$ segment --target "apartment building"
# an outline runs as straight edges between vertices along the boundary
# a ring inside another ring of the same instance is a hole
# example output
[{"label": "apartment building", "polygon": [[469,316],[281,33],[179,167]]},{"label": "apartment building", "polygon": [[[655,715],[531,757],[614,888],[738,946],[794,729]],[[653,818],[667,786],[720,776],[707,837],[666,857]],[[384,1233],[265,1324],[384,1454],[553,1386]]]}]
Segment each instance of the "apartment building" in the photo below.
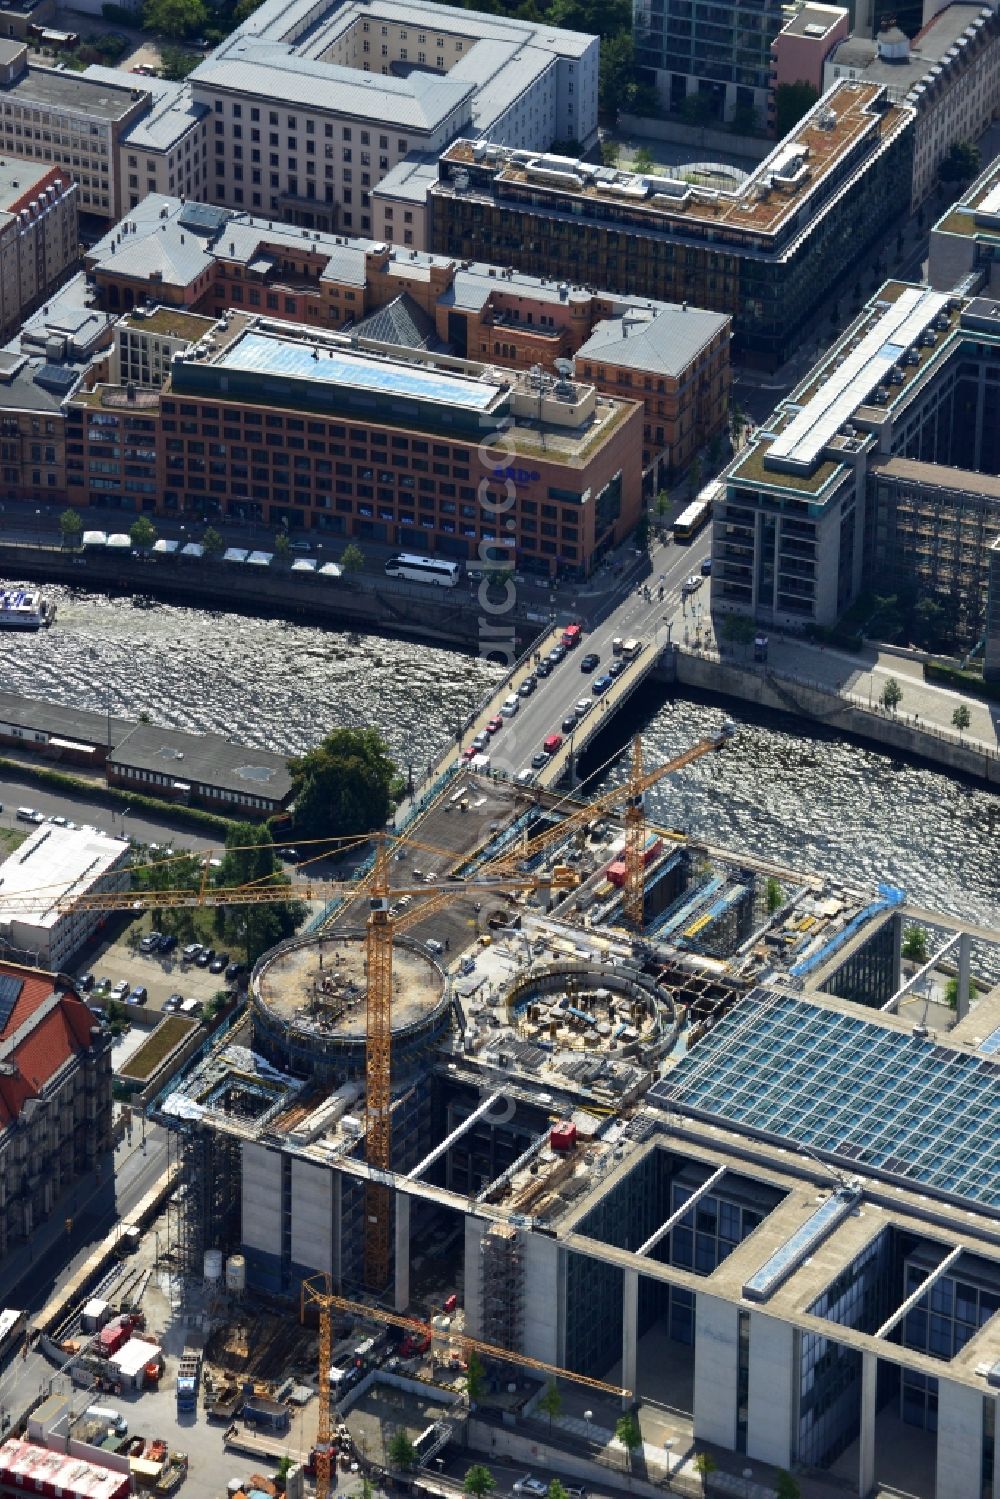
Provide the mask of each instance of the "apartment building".
[{"label": "apartment building", "polygon": [[843,79],[881,84],[893,101],[907,104],[915,110],[911,207],[917,208],[937,187],[939,167],[954,143],[977,140],[1000,109],[1000,16],[994,8],[958,2],[939,10],[911,41],[900,28],[885,20],[874,40],[854,36],[834,46],[823,67],[825,88]]},{"label": "apartment building", "polygon": [[890,282],[767,421],[723,476],[724,494],[716,503],[713,537],[713,612],[743,614],[773,627],[832,626],[865,585],[884,594],[912,589],[955,610],[957,633],[971,646],[983,631],[992,545],[1000,529],[1000,385],[997,381],[1000,309],[991,297],[964,298]]},{"label": "apartment building", "polygon": [[0,965],[0,1259],[31,1238],[38,1228],[59,1206],[68,1191],[92,1171],[111,1146],[112,1104],[111,1033],[100,1027],[66,977],[4,961]]},{"label": "apartment building", "polygon": [[[697,447],[725,431],[728,404],[730,323],[725,314],[638,297],[618,296],[485,263],[464,261],[298,229],[212,206],[151,197],[90,251],[86,261],[97,297],[109,309],[135,308],[121,330],[122,349],[156,334],[155,349],[146,348],[147,378],[137,379],[143,363],[118,366],[112,378],[157,385],[150,356],[161,372],[169,355],[169,330],[187,337],[184,315],[171,318],[170,309],[218,318],[232,307],[322,328],[343,328],[388,344],[413,344],[528,372],[537,365],[550,374],[558,373],[557,361],[577,359],[576,373],[608,394],[644,401],[643,465],[649,487],[683,470]],[[145,319],[147,300],[160,304],[152,322]]]},{"label": "apartment building", "polygon": [[6,338],[60,282],[78,258],[77,186],[55,167],[45,167],[21,158],[0,158],[0,337]]},{"label": "apartment building", "polygon": [[1000,227],[1000,161],[993,160],[952,206],[948,207],[931,229],[928,274],[929,282],[935,289],[994,292],[1000,290],[996,270],[996,245]]},{"label": "apartment building", "polygon": [[[120,185],[119,214],[135,207],[148,193],[166,193],[200,200],[208,195],[208,108],[193,99],[188,84],[144,76],[139,82],[147,104],[140,116],[122,133],[118,149],[117,178]],[[100,65],[92,65],[81,75],[86,82],[120,88],[135,85],[135,75]]]},{"label": "apartment building", "polygon": [[443,155],[429,201],[432,249],[462,259],[486,255],[531,273],[677,303],[688,301],[732,317],[735,351],[749,362],[772,368],[787,359],[834,285],[853,279],[869,247],[910,203],[913,107],[891,102],[883,86],[842,83],[826,95],[739,187],[730,192],[704,189],[672,177],[626,172],[560,156],[540,155],[469,141],[456,142]]},{"label": "apartment building", "polygon": [[214,202],[281,218],[306,227],[369,234],[374,230],[371,191],[410,154],[436,156],[457,135],[479,132],[513,145],[546,149],[554,140],[575,141],[586,147],[596,139],[599,39],[555,27],[424,2],[340,0],[267,0],[190,75],[191,98],[211,114],[210,175],[206,195]]},{"label": "apartment building", "polygon": [[0,918],[0,942],[7,953],[43,968],[64,970],[102,922],[102,914],[97,911],[64,907],[66,897],[128,889],[130,849],[127,841],[97,832],[42,823],[0,866],[5,902]]},{"label": "apartment building", "polygon": [[807,84],[819,95],[825,92],[824,65],[832,50],[851,34],[850,13],[845,7],[820,4],[809,0],[796,8],[772,42],[770,50],[770,81],[767,109],[768,132],[775,134],[777,110],[776,99],[777,90],[783,86]]}]

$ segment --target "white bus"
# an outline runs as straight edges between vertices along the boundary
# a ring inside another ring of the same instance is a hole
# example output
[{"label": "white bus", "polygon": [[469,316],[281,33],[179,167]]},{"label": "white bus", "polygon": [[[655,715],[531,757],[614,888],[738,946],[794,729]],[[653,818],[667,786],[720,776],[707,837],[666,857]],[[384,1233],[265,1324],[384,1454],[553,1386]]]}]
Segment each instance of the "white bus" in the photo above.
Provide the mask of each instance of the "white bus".
[{"label": "white bus", "polygon": [[385,563],[385,574],[389,576],[451,588],[457,585],[460,580],[462,568],[459,563],[404,553],[391,556]]}]

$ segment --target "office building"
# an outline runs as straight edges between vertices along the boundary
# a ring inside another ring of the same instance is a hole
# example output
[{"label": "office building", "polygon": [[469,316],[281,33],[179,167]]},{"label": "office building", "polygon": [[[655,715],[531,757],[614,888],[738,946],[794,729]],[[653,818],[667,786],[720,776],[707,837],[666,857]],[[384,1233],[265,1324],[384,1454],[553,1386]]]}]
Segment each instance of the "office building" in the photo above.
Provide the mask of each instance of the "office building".
[{"label": "office building", "polygon": [[984,652],[984,676],[986,680],[994,682],[1000,681],[1000,532],[989,549],[986,621]]},{"label": "office building", "polygon": [[[772,867],[671,841],[652,855],[646,880],[647,922],[640,945],[621,926],[621,892],[608,894],[608,850],[567,829],[545,852],[548,861],[573,853],[581,884],[551,919],[539,894],[524,893],[515,904],[516,930],[493,941],[512,956],[510,979],[482,1004],[483,957],[469,922],[471,891],[396,943],[400,1005],[393,1009],[392,1171],[380,1172],[392,1199],[386,1298],[405,1313],[417,1270],[432,1252],[444,1283],[460,1286],[465,1332],[620,1388],[640,1407],[648,1483],[665,1478],[643,1405],[671,1411],[669,1468],[714,1444],[772,1492],[777,1467],[808,1477],[811,1492],[867,1495],[877,1487],[932,1499],[995,1493],[1000,1181],[1000,990],[971,980],[974,950],[996,958],[996,933],[935,913],[922,913],[934,959],[955,964],[962,1001],[954,1015],[901,975],[902,933],[914,914],[901,890],[847,888],[834,879],[782,873],[786,908],[744,923],[719,915],[728,898],[749,890],[756,912]],[[364,936],[349,913],[263,959],[251,980],[244,1051],[217,1046],[161,1104],[187,1188],[172,1245],[178,1265],[199,1278],[205,1248],[239,1249],[251,1288],[295,1302],[303,1276],[326,1271],[352,1297],[364,1282],[363,995]],[[531,805],[509,786],[463,772],[427,815],[426,842],[440,849],[445,827],[455,841],[433,863],[440,889],[482,846],[519,848]],[[445,929],[472,964],[452,988],[426,938]],[[598,1390],[587,1434],[603,1448],[621,1409]],[[466,795],[479,827],[454,821],[454,795]],[[585,902],[587,957],[571,939]],[[728,964],[708,972],[703,935]],[[930,1003],[934,1033],[913,1020]],[[530,969],[512,958],[530,943]],[[753,968],[766,951],[767,979]]]},{"label": "office building", "polygon": [[291,800],[292,786],[285,755],[235,744],[214,733],[193,734],[140,723],[117,737],[107,756],[107,783],[165,800],[194,804],[249,820],[271,816],[285,809]]},{"label": "office building", "polygon": [[865,585],[883,594],[907,591],[934,598],[951,612],[955,637],[972,645],[982,632],[991,546],[1000,526],[1000,392],[994,378],[999,342],[996,303],[985,297],[969,299],[889,282],[766,422],[723,474],[724,494],[716,503],[713,537],[713,611],[740,613],[774,626],[833,625]]},{"label": "office building", "polygon": [[993,161],[950,207],[946,210],[931,229],[928,280],[938,290],[959,290],[969,293],[981,290],[986,294],[1000,292],[996,269],[996,246],[1000,230],[1000,161]]},{"label": "office building", "polygon": [[0,1213],[0,1260],[30,1240],[39,1227],[57,1209],[66,1192],[90,1174],[111,1144],[112,1106],[111,1035],[100,1026],[64,976],[3,961],[0,965]]},{"label": "office building", "polygon": [[410,154],[436,156],[454,137],[475,133],[511,145],[544,150],[555,141],[573,141],[585,149],[596,139],[599,38],[540,24],[420,1],[406,5],[390,0],[361,5],[360,0],[267,0],[190,75],[191,98],[211,114],[209,200],[317,229],[369,234],[374,230],[371,191]]},{"label": "office building", "polygon": [[788,358],[833,286],[864,264],[866,251],[910,201],[913,109],[891,103],[883,86],[842,84],[825,96],[774,151],[735,190],[703,189],[677,178],[625,172],[564,157],[503,149],[484,142],[460,141],[445,151],[429,201],[433,250],[464,260],[486,256],[529,273],[677,303],[688,301],[732,316],[736,353],[748,361],[771,368]]},{"label": "office building", "polygon": [[71,897],[128,889],[130,849],[126,839],[78,828],[60,827],[44,821],[0,865],[4,901],[0,909],[0,942],[7,953],[43,968],[66,969],[104,919],[99,911],[69,908]]},{"label": "office building", "polygon": [[873,40],[856,36],[842,41],[831,50],[823,70],[824,88],[842,79],[882,84],[893,101],[907,104],[917,111],[914,128],[912,207],[917,208],[937,188],[940,165],[955,143],[976,141],[1000,110],[1000,16],[994,8],[958,2],[939,10],[911,40],[899,27],[885,20]]},{"label": "office building", "polygon": [[7,338],[60,282],[78,259],[77,185],[63,176],[60,169],[17,158],[0,158],[0,337]]},{"label": "office building", "polygon": [[88,84],[134,88],[137,81],[146,102],[143,111],[120,135],[115,175],[118,186],[118,218],[151,193],[165,193],[195,199],[206,198],[209,188],[208,147],[208,107],[193,100],[188,83],[136,75],[97,64],[89,66],[81,77]]},{"label": "office building", "polygon": [[685,0],[639,0],[634,11],[634,33],[637,64],[654,82],[665,109],[681,115],[690,96],[699,101],[699,122],[720,125],[730,121],[736,111],[753,111],[763,126],[767,115],[771,44],[782,28],[787,14],[779,0],[767,0],[751,5],[745,0],[731,0],[708,7],[693,6]]}]

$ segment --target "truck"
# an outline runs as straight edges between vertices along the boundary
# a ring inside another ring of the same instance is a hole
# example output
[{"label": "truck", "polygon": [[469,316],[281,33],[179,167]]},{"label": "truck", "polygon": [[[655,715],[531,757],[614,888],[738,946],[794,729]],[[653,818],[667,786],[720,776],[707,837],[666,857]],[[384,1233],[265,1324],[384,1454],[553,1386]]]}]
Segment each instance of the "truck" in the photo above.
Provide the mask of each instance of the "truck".
[{"label": "truck", "polygon": [[196,1410],[197,1404],[202,1355],[200,1350],[186,1346],[179,1362],[176,1383],[176,1403],[178,1412]]}]

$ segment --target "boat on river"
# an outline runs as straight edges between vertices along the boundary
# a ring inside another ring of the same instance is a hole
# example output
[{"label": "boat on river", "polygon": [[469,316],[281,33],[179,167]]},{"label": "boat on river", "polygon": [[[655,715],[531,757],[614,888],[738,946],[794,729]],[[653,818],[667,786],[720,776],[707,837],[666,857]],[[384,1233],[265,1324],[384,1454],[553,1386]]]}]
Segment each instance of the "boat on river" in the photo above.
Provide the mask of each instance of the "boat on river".
[{"label": "boat on river", "polygon": [[38,589],[27,583],[0,583],[0,629],[36,631],[49,625],[55,617],[55,607],[46,600]]}]

